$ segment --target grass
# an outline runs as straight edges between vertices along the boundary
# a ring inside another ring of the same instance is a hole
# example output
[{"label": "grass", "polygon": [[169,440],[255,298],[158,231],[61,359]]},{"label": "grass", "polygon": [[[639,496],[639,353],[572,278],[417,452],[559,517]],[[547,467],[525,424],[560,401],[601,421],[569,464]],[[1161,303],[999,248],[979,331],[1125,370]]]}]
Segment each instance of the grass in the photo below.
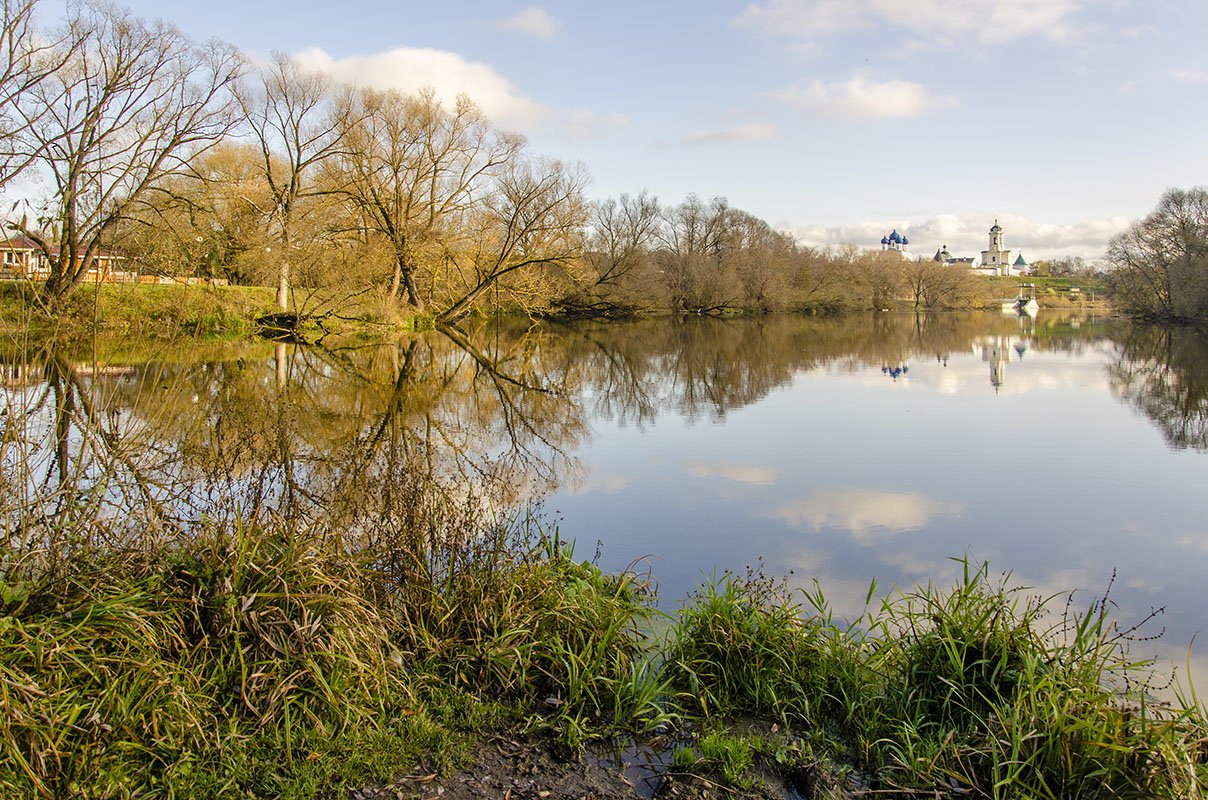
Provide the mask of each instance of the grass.
[{"label": "grass", "polygon": [[819,591],[806,595],[798,605],[793,596],[759,576],[726,576],[709,584],[679,615],[669,667],[685,695],[703,698],[699,711],[717,719],[756,712],[782,719],[867,776],[874,790],[1008,797],[1199,797],[1205,786],[1208,732],[1200,705],[1186,702],[1174,707],[1155,701],[1146,682],[1155,665],[1129,656],[1129,642],[1139,634],[1135,628],[1120,630],[1105,597],[1080,614],[1067,605],[1060,614],[1050,608],[1052,601],[989,578],[988,567],[965,562],[964,580],[945,591],[928,586],[893,594],[850,625],[836,626]]},{"label": "grass", "polygon": [[[38,284],[0,281],[0,320],[6,320],[13,330],[70,338],[92,329],[162,340],[187,336],[196,340],[245,338],[257,334],[259,317],[277,312],[275,290],[266,287],[169,284],[85,284],[65,299],[53,318],[38,311]],[[307,319],[302,331],[308,338],[317,338],[327,333],[353,334],[370,330],[414,330],[430,321],[406,313],[379,292],[363,292],[351,295],[332,291],[298,291],[293,295],[297,311]]]},{"label": "grass", "polygon": [[103,521],[44,531],[53,552],[18,550],[13,536],[0,549],[0,703],[6,711],[0,735],[0,797],[328,797],[392,776],[423,760],[427,768],[450,769],[463,761],[474,733],[510,721],[557,732],[573,746],[622,726],[641,727],[662,719],[655,672],[643,664],[647,607],[642,588],[631,575],[608,576],[538,529],[530,517],[485,524],[476,504],[416,483],[400,488],[400,502],[421,509],[409,524],[369,540],[322,528],[299,529],[271,519],[120,535]]},{"label": "grass", "polygon": [[[0,795],[18,797],[332,797],[417,767],[445,771],[466,763],[474,738],[509,724],[550,732],[575,749],[592,738],[685,724],[699,734],[675,755],[676,769],[746,792],[764,771],[857,776],[864,790],[902,795],[1012,797],[1196,797],[1208,778],[1208,726],[1194,694],[1171,706],[1154,701],[1145,680],[1153,666],[1129,656],[1129,643],[1144,632],[1117,624],[1106,596],[1082,611],[1030,593],[966,560],[963,578],[953,587],[916,586],[874,602],[875,584],[860,619],[835,621],[819,588],[799,593],[758,573],[720,576],[700,587],[660,637],[648,588],[632,573],[610,575],[584,560],[531,513],[494,521],[471,496],[416,481],[398,486],[399,512],[368,533],[296,526],[269,517],[118,534],[113,520],[43,530],[48,549],[20,550],[8,535],[0,551]],[[772,734],[751,735],[734,722],[754,718]]]}]

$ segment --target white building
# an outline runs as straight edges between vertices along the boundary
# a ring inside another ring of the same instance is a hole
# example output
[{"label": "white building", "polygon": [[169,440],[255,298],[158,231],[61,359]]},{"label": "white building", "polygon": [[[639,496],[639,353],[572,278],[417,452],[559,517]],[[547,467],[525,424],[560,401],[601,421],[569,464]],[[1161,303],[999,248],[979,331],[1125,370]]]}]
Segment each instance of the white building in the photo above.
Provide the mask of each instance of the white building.
[{"label": "white building", "polygon": [[[989,247],[981,252],[979,261],[969,257],[956,257],[951,254],[946,244],[937,250],[932,260],[940,264],[965,267],[978,274],[993,276],[1013,276],[1030,274],[1031,269],[1021,253],[1013,264],[1010,259],[1011,251],[1004,247],[1003,230],[996,219],[989,232]],[[891,233],[880,240],[882,251],[895,252],[905,259],[914,259],[909,249],[909,240],[894,229]]]},{"label": "white building", "polygon": [[1007,276],[1012,274],[1011,270],[1010,251],[1003,248],[1003,230],[996,219],[989,232],[989,245],[988,249],[981,251],[979,266],[974,270],[982,274],[997,276]]}]

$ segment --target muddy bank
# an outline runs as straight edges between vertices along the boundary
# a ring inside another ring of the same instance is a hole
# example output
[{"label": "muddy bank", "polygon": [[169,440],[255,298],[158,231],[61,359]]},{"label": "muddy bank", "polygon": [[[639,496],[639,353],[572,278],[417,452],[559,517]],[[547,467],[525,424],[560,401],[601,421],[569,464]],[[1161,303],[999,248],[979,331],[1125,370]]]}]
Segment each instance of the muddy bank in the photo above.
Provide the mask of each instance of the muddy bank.
[{"label": "muddy bank", "polygon": [[581,757],[551,739],[513,731],[494,736],[478,743],[467,766],[446,776],[421,768],[394,780],[391,784],[368,786],[352,793],[351,800],[499,800],[592,800],[607,798],[646,800],[665,798],[750,798],[754,800],[810,800],[817,797],[840,798],[856,795],[816,765],[802,763],[785,770],[756,764],[741,787],[728,785],[721,776],[694,773],[675,766],[674,753],[687,739],[660,736],[637,744],[597,746]]}]

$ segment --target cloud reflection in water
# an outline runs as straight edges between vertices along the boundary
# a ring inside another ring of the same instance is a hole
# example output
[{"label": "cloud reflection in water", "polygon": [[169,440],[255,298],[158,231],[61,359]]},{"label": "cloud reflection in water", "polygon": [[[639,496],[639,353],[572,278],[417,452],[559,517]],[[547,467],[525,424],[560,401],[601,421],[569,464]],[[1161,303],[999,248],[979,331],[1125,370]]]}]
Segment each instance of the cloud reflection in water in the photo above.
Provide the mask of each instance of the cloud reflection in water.
[{"label": "cloud reflection in water", "polygon": [[827,529],[835,529],[849,532],[860,540],[877,531],[895,533],[918,530],[937,518],[955,518],[960,515],[961,505],[935,500],[918,493],[849,489],[831,489],[817,492],[807,497],[776,507],[769,512],[768,516],[817,533]]}]

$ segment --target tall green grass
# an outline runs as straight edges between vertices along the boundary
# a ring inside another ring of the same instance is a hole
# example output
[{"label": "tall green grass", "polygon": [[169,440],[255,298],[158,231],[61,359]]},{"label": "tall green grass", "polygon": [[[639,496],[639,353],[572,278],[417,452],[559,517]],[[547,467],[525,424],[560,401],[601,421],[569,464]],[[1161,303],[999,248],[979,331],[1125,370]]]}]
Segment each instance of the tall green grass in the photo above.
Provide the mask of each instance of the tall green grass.
[{"label": "tall green grass", "polygon": [[987,566],[966,562],[963,580],[946,591],[927,586],[893,594],[849,625],[836,625],[819,590],[798,599],[763,578],[727,575],[704,586],[699,597],[682,610],[674,632],[668,667],[675,685],[707,715],[771,714],[804,731],[861,770],[876,790],[998,797],[1199,797],[1205,787],[1208,734],[1201,706],[1186,701],[1174,707],[1153,698],[1144,677],[1154,672],[1153,662],[1129,656],[1131,629],[1121,630],[1102,599],[1084,613],[1053,611],[1050,601],[989,577]]},{"label": "tall green grass", "polygon": [[557,731],[573,745],[623,724],[653,724],[662,719],[657,671],[642,667],[647,599],[632,575],[606,575],[524,517],[491,523],[477,504],[417,483],[402,489],[417,515],[370,537],[320,528],[301,529],[270,518],[136,537],[115,535],[103,522],[71,527],[70,539],[50,543],[68,554],[49,559],[8,551],[0,581],[0,797],[153,797],[278,796],[321,797],[401,771],[422,759],[452,766],[474,728],[504,712]]}]

